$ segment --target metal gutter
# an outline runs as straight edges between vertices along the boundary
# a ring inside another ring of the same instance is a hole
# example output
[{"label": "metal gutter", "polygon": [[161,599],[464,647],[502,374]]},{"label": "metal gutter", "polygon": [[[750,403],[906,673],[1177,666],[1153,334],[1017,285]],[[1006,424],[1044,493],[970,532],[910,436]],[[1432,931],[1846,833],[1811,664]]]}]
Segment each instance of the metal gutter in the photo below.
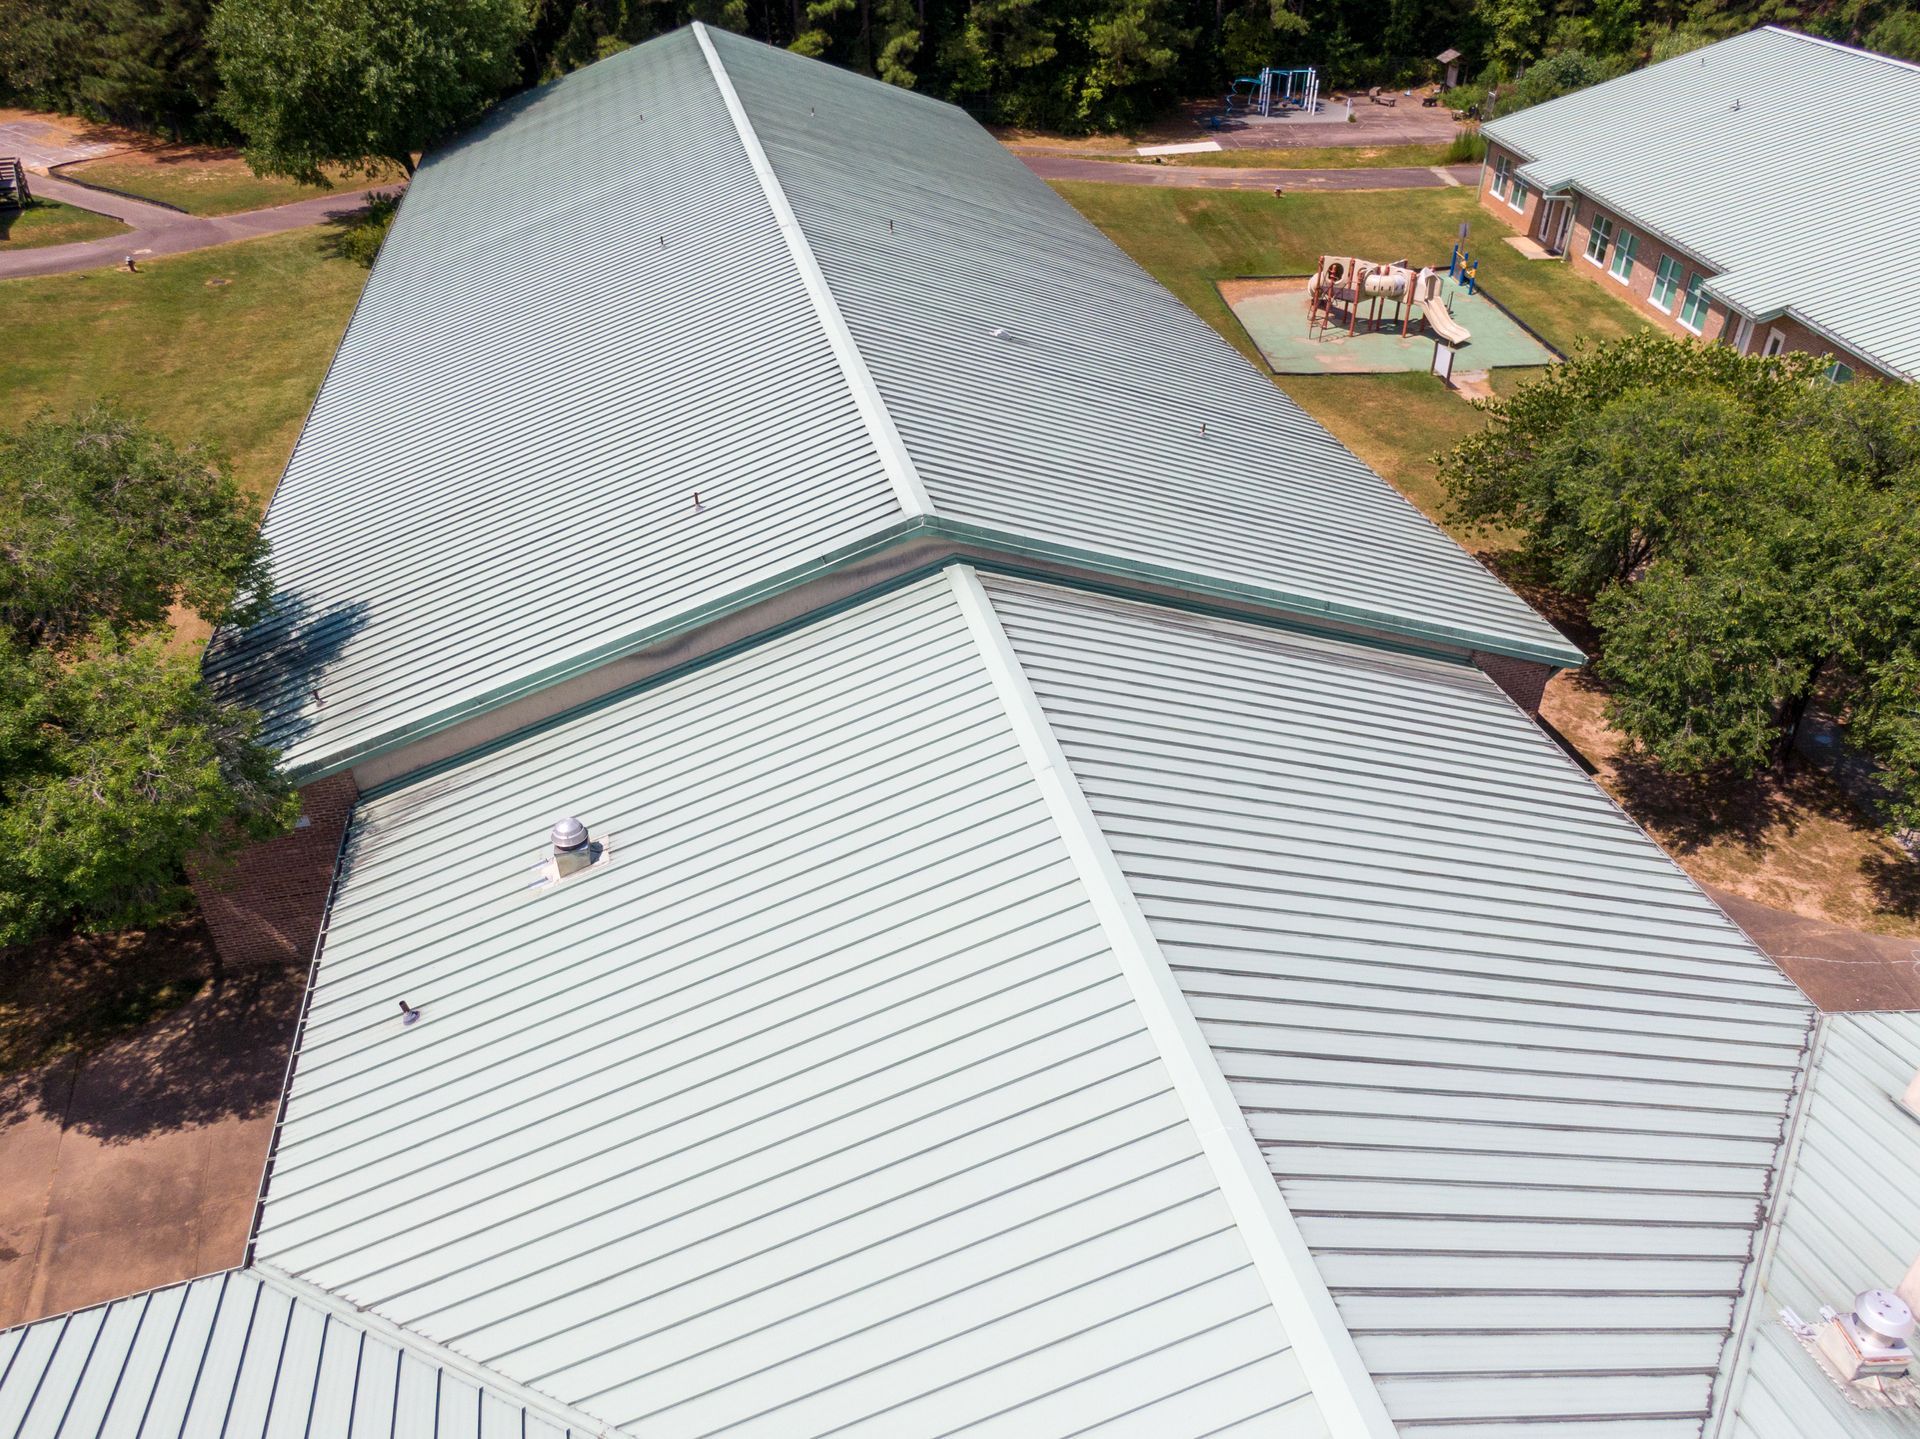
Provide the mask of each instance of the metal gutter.
[{"label": "metal gutter", "polygon": [[751,165],[875,447],[904,512],[908,516],[930,515],[934,509],[910,456],[803,231],[702,21],[695,20],[691,26]]},{"label": "metal gutter", "polygon": [[968,565],[953,565],[947,575],[1006,714],[1145,1022],[1288,1338],[1333,1434],[1344,1439],[1392,1439],[1397,1430],[1188,1004],[1106,839],[977,576]]}]

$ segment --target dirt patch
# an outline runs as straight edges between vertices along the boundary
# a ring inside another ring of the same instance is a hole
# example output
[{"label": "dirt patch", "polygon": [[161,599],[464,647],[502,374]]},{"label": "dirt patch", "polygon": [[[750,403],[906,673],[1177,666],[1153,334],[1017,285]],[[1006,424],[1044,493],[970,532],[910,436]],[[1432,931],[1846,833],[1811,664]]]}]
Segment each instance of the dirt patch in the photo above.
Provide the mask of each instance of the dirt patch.
[{"label": "dirt patch", "polygon": [[1558,675],[1548,688],[1541,715],[1591,766],[1597,781],[1702,884],[1778,910],[1883,935],[1920,938],[1920,867],[1830,777],[1802,764],[1784,774],[1767,773],[1750,780],[1703,780],[1671,775],[1634,754],[1605,720],[1606,687],[1588,671]]}]

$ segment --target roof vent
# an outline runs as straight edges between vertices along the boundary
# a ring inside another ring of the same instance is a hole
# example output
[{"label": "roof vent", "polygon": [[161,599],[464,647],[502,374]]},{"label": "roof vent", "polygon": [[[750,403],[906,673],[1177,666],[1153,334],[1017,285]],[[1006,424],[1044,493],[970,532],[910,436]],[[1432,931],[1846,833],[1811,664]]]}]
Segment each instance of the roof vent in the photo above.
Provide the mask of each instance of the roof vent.
[{"label": "roof vent", "polygon": [[1862,1291],[1854,1297],[1852,1313],[1834,1315],[1820,1330],[1817,1346],[1820,1355],[1840,1377],[1850,1383],[1875,1377],[1905,1377],[1912,1357],[1907,1341],[1915,1331],[1915,1317],[1908,1305],[1893,1292],[1876,1288]]},{"label": "roof vent", "polygon": [[612,836],[600,841],[593,841],[584,822],[575,816],[566,816],[554,823],[549,834],[550,846],[548,854],[535,867],[535,878],[531,888],[543,889],[562,884],[606,866],[611,860]]}]

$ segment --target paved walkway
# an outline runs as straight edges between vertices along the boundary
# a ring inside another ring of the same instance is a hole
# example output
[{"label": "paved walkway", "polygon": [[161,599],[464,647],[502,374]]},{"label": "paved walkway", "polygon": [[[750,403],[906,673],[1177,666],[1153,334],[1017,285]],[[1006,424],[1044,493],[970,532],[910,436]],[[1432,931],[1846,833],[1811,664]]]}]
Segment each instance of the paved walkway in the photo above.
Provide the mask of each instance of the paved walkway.
[{"label": "paved walkway", "polygon": [[281,206],[216,217],[199,217],[54,178],[37,176],[31,181],[35,195],[111,216],[132,227],[130,232],[100,240],[0,253],[0,279],[64,273],[117,266],[130,254],[140,258],[175,254],[307,227],[363,210],[372,195],[387,190],[343,190]]},{"label": "paved walkway", "polygon": [[288,970],[236,976],[146,1028],[85,1058],[73,1058],[0,1082],[0,1328],[233,1266],[243,1257],[300,1001],[304,973]]},{"label": "paved walkway", "polygon": [[1708,888],[1713,898],[1822,1010],[1830,1012],[1887,1009],[1920,1009],[1920,940],[1877,935],[1790,913],[1717,889]]},{"label": "paved walkway", "polygon": [[1475,184],[1479,171],[1478,164],[1447,167],[1389,167],[1366,169],[1293,169],[1214,167],[1146,164],[1093,160],[1052,153],[1025,153],[1019,156],[1034,173],[1044,179],[1187,188],[1239,190],[1362,191],[1437,188]]}]

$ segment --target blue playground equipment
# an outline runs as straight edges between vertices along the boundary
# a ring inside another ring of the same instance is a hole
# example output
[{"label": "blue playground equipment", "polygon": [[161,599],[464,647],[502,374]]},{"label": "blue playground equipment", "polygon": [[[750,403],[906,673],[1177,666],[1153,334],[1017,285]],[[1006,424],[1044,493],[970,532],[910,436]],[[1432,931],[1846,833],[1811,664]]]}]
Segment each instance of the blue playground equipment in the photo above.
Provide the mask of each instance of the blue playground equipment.
[{"label": "blue playground equipment", "polygon": [[1456,241],[1450,258],[1448,274],[1451,278],[1465,287],[1466,293],[1470,296],[1475,293],[1477,278],[1477,263],[1463,246]]},{"label": "blue playground equipment", "polygon": [[1236,102],[1241,102],[1264,117],[1270,117],[1276,109],[1312,113],[1318,110],[1319,83],[1315,67],[1283,68],[1266,67],[1258,75],[1241,77],[1235,80],[1225,100],[1227,113],[1231,114]]}]

